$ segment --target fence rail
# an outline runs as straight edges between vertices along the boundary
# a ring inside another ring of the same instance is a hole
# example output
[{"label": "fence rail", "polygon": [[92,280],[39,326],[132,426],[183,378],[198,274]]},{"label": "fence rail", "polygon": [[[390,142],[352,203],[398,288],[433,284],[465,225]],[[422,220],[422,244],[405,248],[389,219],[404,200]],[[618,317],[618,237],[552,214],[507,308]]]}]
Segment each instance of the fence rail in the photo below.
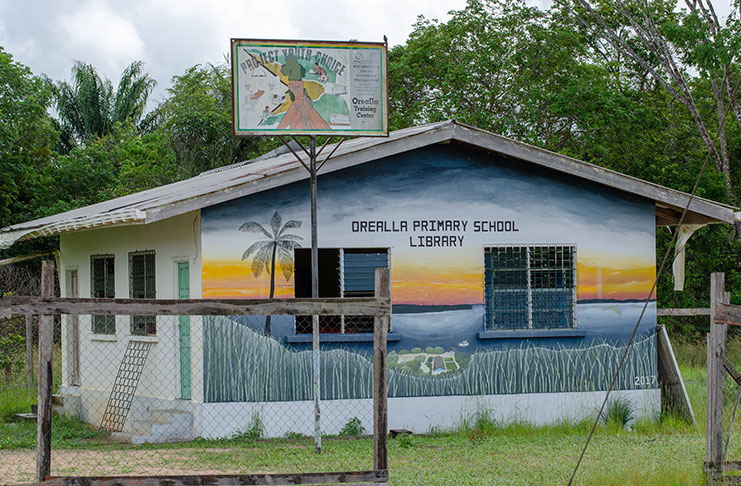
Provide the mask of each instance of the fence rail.
[{"label": "fence rail", "polygon": [[657,316],[675,316],[679,317],[696,316],[701,316],[705,315],[709,316],[711,312],[710,308],[658,308],[657,311]]},{"label": "fence rail", "polygon": [[264,299],[119,299],[68,298],[21,296],[9,296],[0,298],[0,318],[7,318],[14,314],[53,315],[57,314],[72,315],[85,315],[89,314],[110,315],[248,315],[253,316],[276,315],[365,315],[382,317],[391,315],[391,300],[387,297]]},{"label": "fence rail", "polygon": [[[269,474],[229,475],[211,475],[200,478],[196,483],[193,476],[130,477],[126,478],[132,486],[204,486],[271,485],[306,484],[344,484],[362,486],[367,486],[373,484],[385,484],[388,480],[388,471],[371,470],[336,473]],[[112,482],[110,477],[86,477],[84,482],[77,478],[53,478],[36,484],[35,486],[103,486],[126,486],[127,483],[123,480]]]}]

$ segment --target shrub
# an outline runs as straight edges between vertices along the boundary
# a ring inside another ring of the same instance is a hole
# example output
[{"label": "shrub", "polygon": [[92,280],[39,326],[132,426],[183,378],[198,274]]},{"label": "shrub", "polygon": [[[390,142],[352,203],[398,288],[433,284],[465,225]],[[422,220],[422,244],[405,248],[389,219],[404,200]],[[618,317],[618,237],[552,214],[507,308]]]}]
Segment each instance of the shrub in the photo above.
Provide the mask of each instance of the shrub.
[{"label": "shrub", "polygon": [[363,435],[365,431],[362,425],[362,423],[358,417],[353,417],[346,423],[338,435],[343,436],[359,436]]},{"label": "shrub", "polygon": [[249,441],[254,441],[264,437],[265,428],[262,420],[258,412],[253,412],[251,421],[247,427],[241,431],[234,434],[233,439]]},{"label": "shrub", "polygon": [[22,370],[25,360],[25,339],[22,335],[13,333],[4,337],[0,337],[0,369],[5,375],[8,381],[11,381],[14,376]]},{"label": "shrub", "polygon": [[401,448],[410,448],[414,446],[414,441],[411,434],[402,434],[397,437],[397,439],[398,443]]},{"label": "shrub", "polygon": [[606,425],[614,424],[623,428],[634,419],[633,407],[629,400],[620,398],[617,398],[609,401],[602,415],[602,420]]}]

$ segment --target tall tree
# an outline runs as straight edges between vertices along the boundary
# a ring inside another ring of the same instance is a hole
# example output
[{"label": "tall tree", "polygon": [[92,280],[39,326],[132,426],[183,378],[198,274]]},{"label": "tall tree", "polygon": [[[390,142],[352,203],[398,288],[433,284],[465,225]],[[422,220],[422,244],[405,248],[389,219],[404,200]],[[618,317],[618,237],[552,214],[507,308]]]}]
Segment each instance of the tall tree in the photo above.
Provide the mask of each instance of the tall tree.
[{"label": "tall tree", "polygon": [[452,118],[523,141],[582,158],[602,157],[591,149],[595,141],[607,137],[612,143],[623,142],[629,133],[639,132],[637,125],[652,123],[634,89],[619,84],[604,65],[595,61],[583,35],[568,26],[573,20],[528,6],[521,0],[469,0],[465,9],[454,12],[447,23],[420,18],[406,44],[392,49],[389,59],[391,122],[393,128]]},{"label": "tall tree", "polygon": [[[729,139],[734,131],[738,134],[741,123],[741,110],[738,98],[741,85],[741,25],[738,18],[741,4],[736,0],[734,9],[724,23],[719,19],[710,0],[684,0],[685,9],[678,10],[676,1],[669,0],[559,0],[560,4],[571,13],[593,34],[606,42],[616,54],[643,70],[676,100],[686,107],[697,131],[716,168],[724,177],[728,200],[735,204],[741,202],[736,190],[738,166],[732,159]],[[735,223],[736,238],[741,237],[741,223]],[[705,90],[706,98],[700,92],[703,85],[710,89]]]},{"label": "tall tree", "polygon": [[142,71],[143,62],[139,61],[132,62],[123,72],[115,92],[111,80],[101,77],[94,66],[77,61],[72,70],[72,79],[70,83],[64,81],[54,84],[55,101],[63,131],[79,142],[86,142],[95,137],[99,137],[110,133],[117,122],[131,121],[137,123],[142,119],[148,98],[157,83]]},{"label": "tall tree", "polygon": [[197,65],[190,68],[182,75],[173,78],[172,85],[168,90],[169,96],[153,116],[157,118],[159,127],[168,134],[184,174],[194,176],[203,171],[246,160],[261,154],[263,149],[269,146],[270,142],[253,138],[237,137],[233,135],[232,122],[231,79],[229,67],[225,64],[212,65]]},{"label": "tall tree", "polygon": [[[284,278],[288,281],[293,273],[293,250],[300,247],[299,242],[304,238],[287,232],[287,230],[301,227],[301,221],[293,220],[286,221],[281,227],[282,218],[276,210],[271,219],[271,232],[269,232],[258,222],[248,222],[241,225],[239,231],[255,233],[261,233],[268,239],[255,242],[243,252],[242,261],[252,257],[252,264],[251,269],[254,277],[258,278],[264,269],[270,277],[269,299],[274,298],[276,261],[278,262]],[[265,323],[265,334],[270,336],[271,316],[267,315]]]},{"label": "tall tree", "polygon": [[67,154],[58,155],[39,175],[39,183],[35,190],[31,206],[34,211],[33,217],[43,217],[173,182],[181,178],[175,155],[165,134],[155,131],[140,136],[132,122],[116,123],[110,134],[91,139],[83,146],[75,147]]},{"label": "tall tree", "polygon": [[35,180],[39,173],[50,162],[51,150],[57,139],[57,133],[47,112],[51,99],[51,91],[40,78],[34,77],[27,67],[13,60],[12,56],[0,46],[0,227],[28,219],[29,213],[27,204],[31,196],[30,190],[35,184]]}]

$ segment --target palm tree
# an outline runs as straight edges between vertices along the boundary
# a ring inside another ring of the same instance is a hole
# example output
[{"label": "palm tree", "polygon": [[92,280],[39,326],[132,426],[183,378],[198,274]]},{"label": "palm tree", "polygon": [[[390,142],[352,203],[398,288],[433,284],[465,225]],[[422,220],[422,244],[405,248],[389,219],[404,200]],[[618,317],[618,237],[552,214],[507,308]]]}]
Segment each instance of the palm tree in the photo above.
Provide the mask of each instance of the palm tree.
[{"label": "palm tree", "polygon": [[73,67],[71,84],[63,81],[53,85],[56,105],[63,131],[69,134],[80,142],[110,133],[116,123],[129,120],[135,123],[139,122],[143,116],[148,98],[157,83],[146,73],[142,73],[142,61],[134,61],[123,71],[115,93],[110,80],[101,78],[95,68],[91,65],[76,61]]},{"label": "palm tree", "polygon": [[[262,225],[254,221],[245,223],[239,227],[239,231],[264,234],[268,239],[255,242],[242,254],[242,261],[246,260],[252,256],[252,273],[255,278],[259,278],[264,269],[270,276],[270,285],[269,298],[274,298],[276,258],[279,263],[284,277],[288,282],[293,272],[293,250],[301,246],[298,242],[304,238],[293,234],[285,233],[289,229],[301,227],[301,221],[289,220],[281,228],[282,218],[276,210],[271,219],[271,226],[272,234],[265,229]],[[265,334],[269,335],[271,331],[270,326],[272,316],[268,315],[265,321]]]}]

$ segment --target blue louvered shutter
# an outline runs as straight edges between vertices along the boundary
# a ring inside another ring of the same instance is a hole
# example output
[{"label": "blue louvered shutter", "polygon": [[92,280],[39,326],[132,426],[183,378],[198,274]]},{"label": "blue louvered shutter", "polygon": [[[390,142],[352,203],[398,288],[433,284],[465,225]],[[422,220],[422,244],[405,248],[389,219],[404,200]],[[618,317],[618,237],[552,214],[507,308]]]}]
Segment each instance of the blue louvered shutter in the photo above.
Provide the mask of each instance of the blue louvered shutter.
[{"label": "blue louvered shutter", "polygon": [[343,259],[344,291],[345,296],[373,296],[374,292],[375,276],[375,268],[388,268],[388,253],[376,251],[361,252],[345,250]]}]

